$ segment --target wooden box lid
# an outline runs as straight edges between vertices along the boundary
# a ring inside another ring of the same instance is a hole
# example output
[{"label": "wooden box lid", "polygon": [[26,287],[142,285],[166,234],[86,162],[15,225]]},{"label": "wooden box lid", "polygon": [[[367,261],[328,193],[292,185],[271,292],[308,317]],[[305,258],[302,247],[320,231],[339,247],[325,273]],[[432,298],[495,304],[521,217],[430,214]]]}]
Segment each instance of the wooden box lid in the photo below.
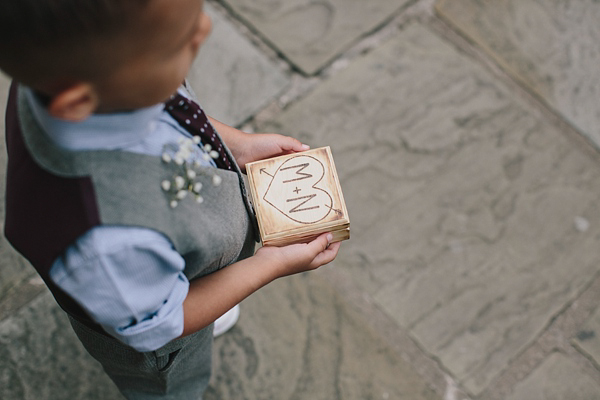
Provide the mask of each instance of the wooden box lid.
[{"label": "wooden box lid", "polygon": [[301,242],[307,242],[325,232],[333,232],[335,241],[348,240],[350,222],[330,148],[324,147],[304,152],[281,156],[248,164],[246,166],[250,190],[258,221],[262,241],[264,245],[283,245]]}]

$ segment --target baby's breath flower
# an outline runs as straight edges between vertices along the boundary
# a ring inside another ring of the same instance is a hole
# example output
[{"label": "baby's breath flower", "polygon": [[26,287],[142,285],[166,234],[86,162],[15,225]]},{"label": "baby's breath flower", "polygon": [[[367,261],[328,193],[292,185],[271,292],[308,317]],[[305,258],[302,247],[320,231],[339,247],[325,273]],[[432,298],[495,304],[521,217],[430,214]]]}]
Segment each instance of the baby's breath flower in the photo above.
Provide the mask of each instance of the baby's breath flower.
[{"label": "baby's breath flower", "polygon": [[191,153],[190,149],[184,147],[177,152],[176,157],[176,158],[179,157],[185,160],[189,158],[191,154]]},{"label": "baby's breath flower", "polygon": [[175,179],[175,183],[176,187],[178,190],[183,188],[185,184],[185,180],[184,178],[180,176],[176,176]]},{"label": "baby's breath flower", "polygon": [[185,145],[185,149],[192,151],[197,147],[197,142],[196,144],[193,138],[188,140],[187,141]]},{"label": "baby's breath flower", "polygon": [[[163,147],[162,161],[166,163],[175,163],[169,168],[174,168],[179,171],[169,180],[163,180],[160,185],[169,198],[169,207],[175,208],[187,197],[191,194],[199,205],[204,202],[204,198],[200,193],[203,188],[203,183],[196,181],[199,175],[196,168],[200,168],[204,162],[209,162],[212,158],[217,159],[220,154],[209,144],[199,147],[201,141],[199,136],[194,136],[190,138],[179,138],[176,143],[168,143]],[[215,174],[212,178],[212,185],[219,186],[222,182],[222,177]]]}]

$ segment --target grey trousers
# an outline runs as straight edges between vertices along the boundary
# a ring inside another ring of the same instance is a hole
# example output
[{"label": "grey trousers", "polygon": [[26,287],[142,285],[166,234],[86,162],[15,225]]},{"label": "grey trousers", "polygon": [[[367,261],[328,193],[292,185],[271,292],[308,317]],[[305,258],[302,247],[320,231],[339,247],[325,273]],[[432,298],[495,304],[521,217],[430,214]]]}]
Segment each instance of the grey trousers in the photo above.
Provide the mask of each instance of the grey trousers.
[{"label": "grey trousers", "polygon": [[125,397],[129,400],[163,399],[172,400],[200,400],[208,384],[211,371],[213,332],[212,325],[196,333],[180,339],[174,340],[156,351],[141,353],[136,351],[113,338],[99,333],[78,321],[70,317],[71,325],[83,345],[92,357],[99,361],[105,371]]}]

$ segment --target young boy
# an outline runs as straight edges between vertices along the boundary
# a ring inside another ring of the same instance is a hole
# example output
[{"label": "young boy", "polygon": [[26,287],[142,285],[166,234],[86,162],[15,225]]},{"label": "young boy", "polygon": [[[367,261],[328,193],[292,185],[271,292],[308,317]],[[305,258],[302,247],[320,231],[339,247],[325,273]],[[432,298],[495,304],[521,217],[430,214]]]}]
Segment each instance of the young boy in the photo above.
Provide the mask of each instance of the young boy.
[{"label": "young boy", "polygon": [[332,236],[326,233],[310,243],[280,247],[262,247],[253,255],[256,238],[255,219],[246,195],[241,172],[247,162],[308,149],[297,140],[276,134],[247,134],[206,117],[181,86],[199,48],[210,31],[210,21],[202,10],[202,0],[5,0],[0,3],[0,68],[14,79],[6,115],[6,133],[8,156],[5,233],[10,242],[34,265],[69,318],[78,337],[128,399],[200,399],[209,379],[213,322],[253,292],[277,278],[317,268],[335,259],[340,243],[329,244]]}]

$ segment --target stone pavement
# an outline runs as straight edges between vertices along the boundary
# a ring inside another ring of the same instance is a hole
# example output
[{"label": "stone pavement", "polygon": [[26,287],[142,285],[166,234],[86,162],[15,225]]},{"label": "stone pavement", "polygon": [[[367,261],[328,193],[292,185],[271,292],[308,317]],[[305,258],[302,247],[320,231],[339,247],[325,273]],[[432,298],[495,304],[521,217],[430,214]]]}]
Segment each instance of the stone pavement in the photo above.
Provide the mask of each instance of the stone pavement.
[{"label": "stone pavement", "polygon": [[[594,100],[600,91],[599,2],[590,0],[509,0],[501,2],[470,0],[343,1],[213,0],[207,5],[216,25],[189,78],[207,110],[222,121],[252,131],[277,131],[295,136],[314,147],[331,145],[352,222],[352,235],[333,264],[316,272],[279,280],[245,300],[239,325],[216,341],[214,377],[206,399],[223,399],[596,400],[600,399],[600,146],[600,112]],[[97,364],[86,355],[66,325],[66,320],[29,266],[0,240],[0,399],[107,399],[120,398]],[[2,94],[8,89],[8,80],[0,79]]]}]

